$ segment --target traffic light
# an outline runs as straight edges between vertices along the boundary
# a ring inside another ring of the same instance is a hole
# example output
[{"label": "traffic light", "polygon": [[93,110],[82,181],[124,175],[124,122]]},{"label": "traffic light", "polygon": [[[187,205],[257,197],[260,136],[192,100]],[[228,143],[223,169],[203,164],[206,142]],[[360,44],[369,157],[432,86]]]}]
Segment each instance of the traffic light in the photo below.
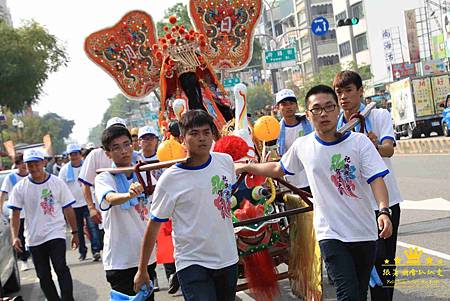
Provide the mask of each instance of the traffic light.
[{"label": "traffic light", "polygon": [[347,26],[351,26],[356,25],[359,23],[359,19],[357,18],[348,18],[344,19],[339,19],[337,23],[337,27]]}]

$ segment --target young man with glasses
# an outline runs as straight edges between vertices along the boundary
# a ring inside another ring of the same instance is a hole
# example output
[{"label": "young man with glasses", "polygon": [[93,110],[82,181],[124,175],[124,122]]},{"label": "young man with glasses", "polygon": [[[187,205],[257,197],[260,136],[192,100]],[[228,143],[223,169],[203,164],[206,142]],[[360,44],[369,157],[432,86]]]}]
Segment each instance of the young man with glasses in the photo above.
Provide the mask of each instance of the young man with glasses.
[{"label": "young man with glasses", "polygon": [[159,140],[157,131],[154,127],[150,126],[146,126],[139,128],[138,135],[138,140],[140,148],[139,155],[138,159],[144,162],[148,162],[158,160],[156,154],[158,144]]},{"label": "young man with glasses", "polygon": [[[95,192],[102,215],[105,233],[103,255],[103,262],[107,280],[110,284],[112,289],[128,295],[135,295],[133,288],[133,279],[138,269],[140,250],[140,242],[144,234],[149,218],[150,199],[143,195],[143,187],[138,181],[136,175],[132,172],[114,174],[107,172],[101,172],[95,179]],[[133,150],[130,132],[124,126],[114,125],[105,130],[102,135],[102,144],[108,157],[113,161],[112,167],[132,167]],[[146,270],[150,275],[154,275],[156,264],[155,254],[153,252],[145,264]],[[146,300],[154,300],[153,292]],[[145,171],[142,176],[146,182]]]},{"label": "young man with glasses", "polygon": [[[373,109],[365,119],[365,127],[364,131],[372,142],[388,168],[391,172],[384,177],[389,195],[389,208],[383,208],[390,217],[393,227],[392,236],[388,239],[378,239],[377,242],[375,266],[378,275],[382,281],[382,285],[376,285],[370,288],[371,296],[372,300],[392,300],[394,291],[395,277],[394,275],[397,238],[400,216],[400,207],[399,203],[403,200],[400,193],[395,177],[390,157],[394,155],[394,147],[396,143],[391,116],[388,110],[382,109]],[[359,112],[364,109],[363,98],[364,90],[361,77],[355,71],[342,71],[336,75],[333,83],[333,87],[338,97],[342,110],[339,116],[337,127],[342,127],[353,114]],[[384,272],[385,268],[385,260],[389,260],[390,268],[390,275]],[[379,214],[379,209],[374,201],[373,206],[376,216]]]},{"label": "young man with glasses", "polygon": [[389,217],[382,212],[378,217],[377,222],[373,219],[372,198],[373,193],[380,209],[388,207],[388,197],[383,178],[389,172],[370,140],[363,134],[348,132],[340,136],[336,129],[339,112],[337,96],[331,87],[320,85],[310,89],[305,97],[307,116],[315,128],[315,134],[298,138],[279,162],[236,165],[238,173],[246,172],[262,176],[279,177],[286,175],[294,176],[305,170],[314,198],[314,226],[322,255],[327,265],[327,270],[333,278],[338,300],[366,300],[370,273],[374,262],[375,242],[378,237],[377,229],[381,230],[380,237],[387,238],[391,235],[392,227]]}]

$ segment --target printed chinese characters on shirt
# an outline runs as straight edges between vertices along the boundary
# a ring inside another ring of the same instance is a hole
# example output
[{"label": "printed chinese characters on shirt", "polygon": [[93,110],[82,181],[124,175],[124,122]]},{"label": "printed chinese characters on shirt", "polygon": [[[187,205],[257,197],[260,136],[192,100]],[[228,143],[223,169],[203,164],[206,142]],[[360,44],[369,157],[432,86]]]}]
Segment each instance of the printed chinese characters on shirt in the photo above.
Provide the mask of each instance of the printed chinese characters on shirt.
[{"label": "printed chinese characters on shirt", "polygon": [[227,178],[223,175],[221,179],[217,174],[211,178],[212,190],[212,194],[218,196],[214,200],[214,204],[219,211],[223,219],[227,218],[231,218],[231,190],[232,192],[231,186],[228,182]]},{"label": "printed chinese characters on shirt", "polygon": [[343,159],[341,154],[334,154],[331,159],[331,163],[330,170],[332,171],[331,180],[338,190],[340,194],[355,198],[360,198],[354,193],[355,189],[355,185],[354,180],[356,177],[355,173],[357,168],[351,163],[351,158],[346,155]]}]

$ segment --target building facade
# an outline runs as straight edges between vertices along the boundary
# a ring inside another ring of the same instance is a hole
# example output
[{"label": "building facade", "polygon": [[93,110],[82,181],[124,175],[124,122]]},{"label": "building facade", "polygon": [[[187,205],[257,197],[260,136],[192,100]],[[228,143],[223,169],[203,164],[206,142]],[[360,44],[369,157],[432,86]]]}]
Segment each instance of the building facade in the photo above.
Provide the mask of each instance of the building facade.
[{"label": "building facade", "polygon": [[9,25],[12,26],[12,21],[9,9],[8,8],[6,2],[6,0],[0,0],[0,19],[4,21]]},{"label": "building facade", "polygon": [[[339,57],[337,45],[336,31],[334,19],[333,4],[331,0],[293,0],[295,7],[295,15],[296,27],[298,28],[297,35],[297,40],[299,52],[298,59],[299,59],[298,70],[301,75],[301,80],[311,77],[315,73],[319,72],[322,67],[339,63]],[[311,30],[312,20],[320,16],[324,17],[330,22],[330,28],[326,35],[320,36],[315,36]]]}]

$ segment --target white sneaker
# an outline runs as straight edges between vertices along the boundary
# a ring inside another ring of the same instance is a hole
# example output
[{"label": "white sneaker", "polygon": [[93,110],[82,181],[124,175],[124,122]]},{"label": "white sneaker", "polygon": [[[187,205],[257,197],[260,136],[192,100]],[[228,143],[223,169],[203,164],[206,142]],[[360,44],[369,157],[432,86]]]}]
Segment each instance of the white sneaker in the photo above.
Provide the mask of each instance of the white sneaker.
[{"label": "white sneaker", "polygon": [[21,261],[21,271],[26,271],[30,269],[30,268],[27,261]]}]

